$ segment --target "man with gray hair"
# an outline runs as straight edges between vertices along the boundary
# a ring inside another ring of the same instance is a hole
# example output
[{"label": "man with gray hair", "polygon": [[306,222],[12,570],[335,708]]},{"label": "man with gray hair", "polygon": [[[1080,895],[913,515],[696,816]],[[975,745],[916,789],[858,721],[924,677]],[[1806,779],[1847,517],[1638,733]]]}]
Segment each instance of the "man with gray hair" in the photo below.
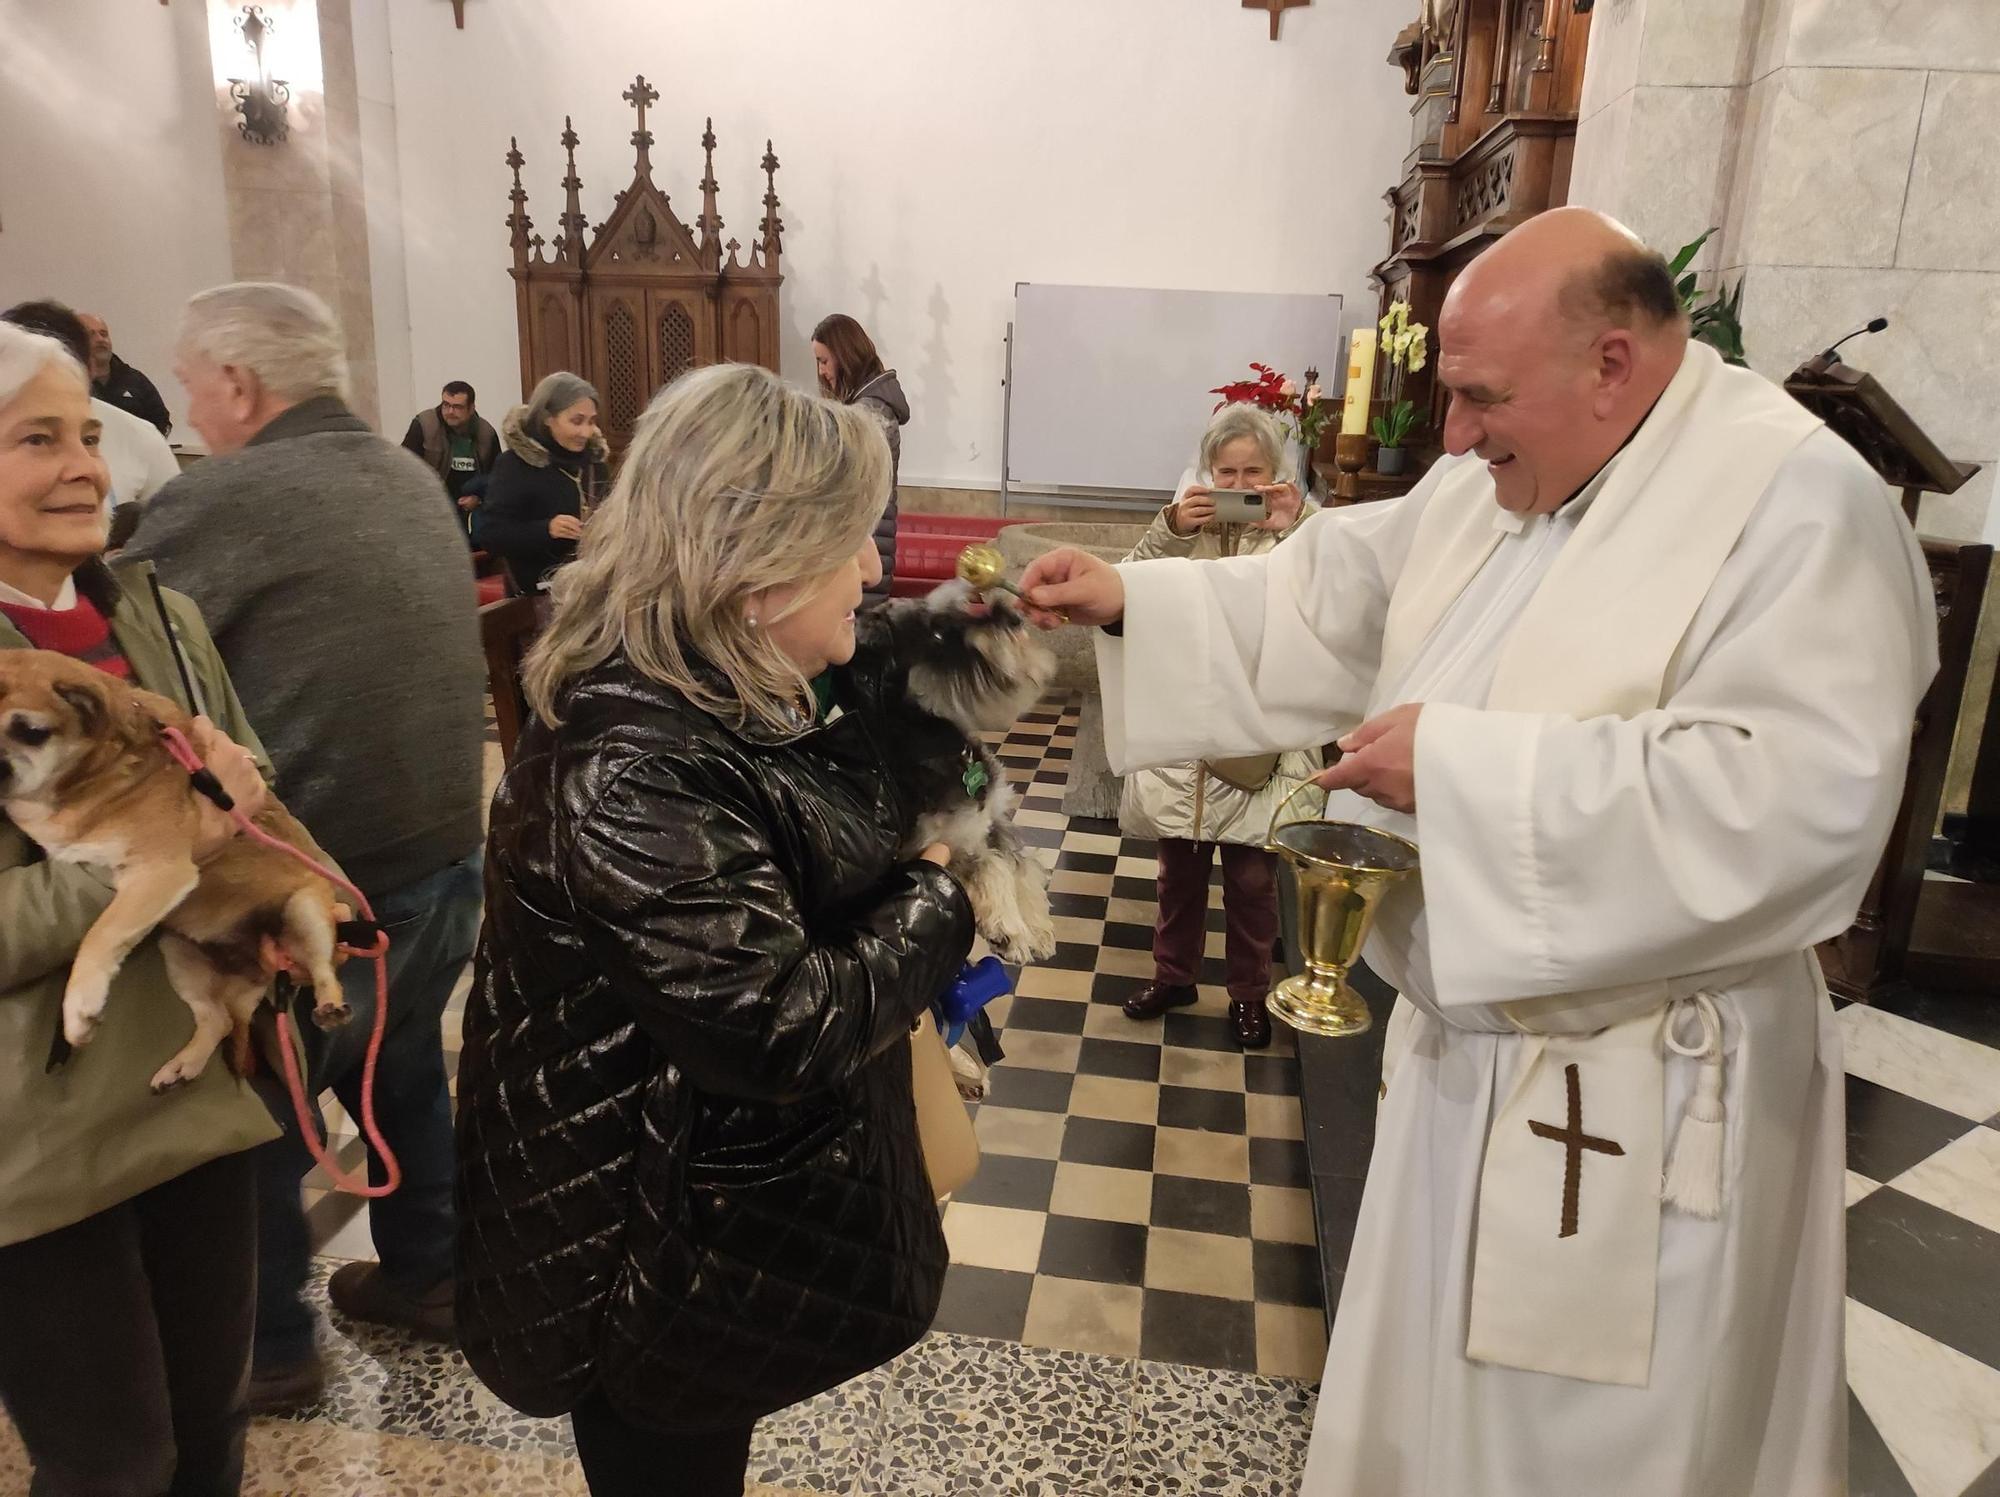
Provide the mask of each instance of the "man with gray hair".
[{"label": "man with gray hair", "polygon": [[[447,1339],[452,1334],[453,1164],[450,1103],[441,1045],[441,1013],[472,952],[479,919],[484,666],[469,555],[432,472],[349,412],[343,336],[326,304],[308,292],[273,283],[237,283],[197,294],[185,309],[175,368],[188,396],[188,415],[213,455],[158,491],[127,554],[155,562],[164,579],[196,599],[271,756],[281,797],[369,899],[390,936],[388,1027],[375,1080],[375,1117],[405,1173],[401,1190],[373,1202],[369,1223],[382,1263],[350,1263],[335,1274],[329,1293],[342,1313]],[[323,1384],[312,1315],[301,1298],[311,1248],[298,1187],[310,1164],[288,1103],[270,1097],[287,1136],[263,1148],[254,1410],[275,1411],[312,1401]],[[360,1115],[360,1069],[375,1006],[373,962],[354,960],[342,970],[354,1022],[327,1035],[303,1025],[314,1087],[331,1089],[351,1115]],[[384,1178],[371,1150],[370,1178]]]}]

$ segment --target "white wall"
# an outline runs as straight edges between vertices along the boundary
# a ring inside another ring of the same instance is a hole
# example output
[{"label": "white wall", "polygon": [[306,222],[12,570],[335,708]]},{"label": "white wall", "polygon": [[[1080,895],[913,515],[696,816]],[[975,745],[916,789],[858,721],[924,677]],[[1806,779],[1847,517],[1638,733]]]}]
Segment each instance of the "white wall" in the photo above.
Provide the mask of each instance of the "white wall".
[{"label": "white wall", "polygon": [[[206,16],[202,4],[145,5],[119,0],[0,0],[0,237],[0,304],[49,295],[106,317],[120,355],[153,378],[179,422],[185,410],[171,367],[172,333],[182,304],[190,294],[230,278],[230,246]],[[175,440],[194,433],[177,424]]]},{"label": "white wall", "polygon": [[[784,373],[810,379],[809,328],[836,309],[858,316],[902,378],[916,411],[902,448],[905,481],[922,484],[998,483],[1004,329],[1016,280],[1141,287],[1341,293],[1361,316],[1373,302],[1365,272],[1387,250],[1382,192],[1395,179],[1408,137],[1407,99],[1385,55],[1413,0],[1326,0],[1286,15],[1282,43],[1268,41],[1265,17],[1223,0],[568,0],[560,6],[496,0],[467,7],[466,30],[454,30],[448,4],[389,6],[414,389],[422,401],[446,378],[470,378],[494,415],[518,392],[518,357],[507,232],[507,137],[519,135],[537,231],[554,238],[561,197],[563,114],[575,115],[585,212],[600,223],[630,178],[632,113],[618,96],[639,71],[664,95],[652,111],[654,177],[686,221],[699,214],[703,117],[714,114],[725,237],[755,238],[764,183],[756,165],[767,135],[775,138],[785,230]],[[1106,390],[1101,408],[1078,413],[1116,439],[1118,391]]]}]

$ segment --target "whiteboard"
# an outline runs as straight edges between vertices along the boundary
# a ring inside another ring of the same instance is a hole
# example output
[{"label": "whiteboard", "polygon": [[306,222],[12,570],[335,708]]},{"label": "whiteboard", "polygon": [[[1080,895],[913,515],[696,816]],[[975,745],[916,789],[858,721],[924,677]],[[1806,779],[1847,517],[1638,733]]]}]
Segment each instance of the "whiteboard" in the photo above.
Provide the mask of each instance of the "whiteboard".
[{"label": "whiteboard", "polygon": [[1307,368],[1318,368],[1323,384],[1337,392],[1345,376],[1341,296],[1132,289],[1021,283],[1016,286],[1003,472],[1008,486],[1029,489],[1093,488],[1170,492],[1189,465],[1217,398],[1212,388],[1250,375],[1250,362],[1265,363],[1301,381]]}]

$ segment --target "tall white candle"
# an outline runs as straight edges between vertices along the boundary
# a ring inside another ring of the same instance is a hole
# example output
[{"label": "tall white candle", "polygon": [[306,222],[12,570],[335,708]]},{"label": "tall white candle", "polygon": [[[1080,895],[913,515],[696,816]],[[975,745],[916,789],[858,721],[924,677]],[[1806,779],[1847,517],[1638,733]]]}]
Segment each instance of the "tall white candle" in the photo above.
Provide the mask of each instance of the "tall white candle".
[{"label": "tall white candle", "polygon": [[1340,430],[1341,435],[1363,435],[1367,430],[1377,344],[1377,333],[1373,325],[1355,329],[1351,335],[1350,354]]}]

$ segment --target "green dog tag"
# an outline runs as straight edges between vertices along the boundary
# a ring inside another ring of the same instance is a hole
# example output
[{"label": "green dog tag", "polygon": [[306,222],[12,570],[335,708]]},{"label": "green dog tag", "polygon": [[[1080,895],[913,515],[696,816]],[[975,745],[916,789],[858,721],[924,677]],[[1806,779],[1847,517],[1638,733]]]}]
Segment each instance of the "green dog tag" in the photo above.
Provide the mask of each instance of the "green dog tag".
[{"label": "green dog tag", "polygon": [[986,767],[981,759],[968,754],[963,779],[963,783],[968,797],[976,799],[989,783],[990,777]]}]

